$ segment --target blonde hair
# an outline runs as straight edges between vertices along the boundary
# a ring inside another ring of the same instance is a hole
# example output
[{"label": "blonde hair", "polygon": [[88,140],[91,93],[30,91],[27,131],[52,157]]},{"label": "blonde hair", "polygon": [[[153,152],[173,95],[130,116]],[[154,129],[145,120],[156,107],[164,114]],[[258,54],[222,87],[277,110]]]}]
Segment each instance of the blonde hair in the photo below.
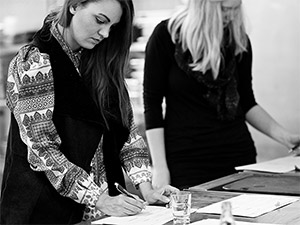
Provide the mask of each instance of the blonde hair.
[{"label": "blonde hair", "polygon": [[[172,16],[169,21],[168,25],[168,29],[171,35],[172,41],[175,43],[181,43],[183,51],[189,50],[193,61],[189,66],[195,71],[200,71],[204,73],[211,68],[214,79],[216,79],[219,72],[222,56],[221,52],[223,36],[223,28],[224,30],[222,15],[221,1],[201,0],[190,0],[186,7]],[[230,34],[230,41],[235,43],[235,56],[247,49],[247,36],[245,30],[241,6],[240,5],[238,11],[233,21],[229,25],[228,23]]]}]

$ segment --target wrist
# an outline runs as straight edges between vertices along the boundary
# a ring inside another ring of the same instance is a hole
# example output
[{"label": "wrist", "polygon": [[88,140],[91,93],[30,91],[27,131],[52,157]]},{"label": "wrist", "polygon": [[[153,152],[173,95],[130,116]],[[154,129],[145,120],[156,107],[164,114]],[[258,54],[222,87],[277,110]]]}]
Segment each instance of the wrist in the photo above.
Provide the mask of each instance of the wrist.
[{"label": "wrist", "polygon": [[104,211],[102,211],[103,209],[103,205],[105,205],[105,203],[110,196],[106,193],[102,193],[98,198],[97,202],[96,203],[96,208],[102,212]]},{"label": "wrist", "polygon": [[149,191],[153,190],[152,184],[149,182],[142,182],[144,183],[140,183],[138,187],[139,187],[139,189],[143,197],[145,198],[145,197]]},{"label": "wrist", "polygon": [[287,147],[289,146],[289,139],[290,133],[285,129],[281,126],[277,124],[276,126],[273,126],[270,132],[270,137],[272,138],[283,145]]},{"label": "wrist", "polygon": [[157,163],[153,162],[151,166],[152,168],[157,169],[168,169],[168,166],[166,162],[161,162]]},{"label": "wrist", "polygon": [[287,148],[291,148],[292,147],[290,141],[291,134],[286,131],[283,131],[279,137],[278,138],[278,142],[287,147]]}]

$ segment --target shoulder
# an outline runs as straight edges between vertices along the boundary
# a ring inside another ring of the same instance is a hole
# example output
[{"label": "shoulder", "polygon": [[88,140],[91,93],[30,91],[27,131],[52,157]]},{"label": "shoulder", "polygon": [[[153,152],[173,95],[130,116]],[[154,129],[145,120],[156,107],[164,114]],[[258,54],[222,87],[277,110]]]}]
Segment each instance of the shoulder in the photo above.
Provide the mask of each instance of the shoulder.
[{"label": "shoulder", "polygon": [[169,19],[165,19],[167,20],[163,20],[155,26],[155,30],[160,31],[167,31],[167,27],[168,25]]},{"label": "shoulder", "polygon": [[24,62],[22,63],[26,62],[29,65],[33,65],[39,64],[41,65],[48,64],[50,59],[48,54],[44,53],[41,52],[38,47],[31,45],[26,45],[20,49],[17,56],[19,61]]},{"label": "shoulder", "polygon": [[148,42],[148,46],[151,46],[151,48],[167,49],[171,49],[174,47],[173,44],[170,33],[169,34],[168,27],[168,21],[170,20],[164,20],[155,26],[155,27],[152,33],[149,38]]},{"label": "shoulder", "polygon": [[21,76],[30,75],[33,71],[37,72],[41,70],[45,70],[45,69],[50,67],[50,59],[48,54],[42,53],[40,51],[37,47],[29,45],[25,45],[27,46],[22,47],[19,51],[15,58],[12,60],[11,64],[15,66],[20,77]]},{"label": "shoulder", "polygon": [[168,21],[170,20],[164,20],[162,21],[156,25],[153,31],[152,36],[166,37],[166,38],[170,36],[168,29]]},{"label": "shoulder", "polygon": [[44,85],[45,83],[52,82],[53,80],[52,72],[48,55],[40,52],[38,48],[27,45],[20,49],[16,56],[11,60],[9,67],[7,79],[7,104],[10,109],[13,109],[17,102],[21,98],[25,98],[36,95],[35,91],[39,90],[39,87]]},{"label": "shoulder", "polygon": [[7,82],[8,87],[13,86],[20,89],[21,85],[23,87],[35,85],[34,86],[53,80],[52,72],[50,62],[49,55],[40,52],[38,48],[30,45],[26,45],[19,50],[17,54],[10,63],[8,73]]}]

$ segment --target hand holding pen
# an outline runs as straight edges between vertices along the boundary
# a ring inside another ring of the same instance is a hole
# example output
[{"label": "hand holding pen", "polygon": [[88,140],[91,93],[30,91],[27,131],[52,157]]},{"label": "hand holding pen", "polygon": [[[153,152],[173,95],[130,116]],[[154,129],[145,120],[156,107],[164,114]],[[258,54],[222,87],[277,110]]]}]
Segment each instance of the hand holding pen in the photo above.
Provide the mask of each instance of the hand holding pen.
[{"label": "hand holding pen", "polygon": [[122,194],[115,196],[110,196],[106,193],[103,193],[100,195],[96,204],[96,208],[102,212],[103,213],[110,216],[124,216],[135,215],[139,213],[145,208],[145,204],[143,200],[136,196],[128,192],[123,188],[119,185],[117,184],[116,186],[118,185],[118,189]]},{"label": "hand holding pen", "polygon": [[133,194],[129,192],[119,184],[116,181],[114,184],[116,188],[120,193],[126,195],[124,196],[130,197],[136,200],[142,202],[145,206],[147,203],[141,199],[136,195]]},{"label": "hand holding pen", "polygon": [[294,153],[300,146],[300,144],[298,144],[296,145],[289,150],[289,153]]},{"label": "hand holding pen", "polygon": [[300,134],[297,134],[287,133],[284,137],[282,142],[281,143],[289,148],[289,149],[288,153],[296,156],[300,156]]},{"label": "hand holding pen", "polygon": [[166,185],[162,187],[157,189],[153,189],[152,185],[148,182],[147,182],[140,184],[139,188],[144,197],[147,201],[147,202],[144,201],[137,196],[127,191],[127,190],[117,183],[115,183],[115,185],[118,191],[123,194],[127,196],[135,199],[141,202],[145,205],[152,204],[164,205],[169,203],[170,199],[168,198],[172,192],[173,193],[178,191],[180,190],[176,188],[169,185]]}]

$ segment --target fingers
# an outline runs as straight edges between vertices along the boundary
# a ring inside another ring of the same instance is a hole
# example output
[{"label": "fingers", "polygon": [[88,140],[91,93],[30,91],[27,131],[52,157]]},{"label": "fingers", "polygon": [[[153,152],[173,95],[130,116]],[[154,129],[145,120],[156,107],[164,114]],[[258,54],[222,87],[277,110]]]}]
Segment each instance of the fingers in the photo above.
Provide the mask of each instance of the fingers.
[{"label": "fingers", "polygon": [[171,200],[167,197],[168,196],[163,195],[158,192],[156,192],[155,194],[154,192],[154,197],[158,202],[167,203]]},{"label": "fingers", "polygon": [[121,195],[116,196],[112,197],[110,196],[105,198],[105,200],[98,203],[97,203],[96,207],[100,210],[107,215],[114,216],[123,216],[134,215],[140,213],[145,207],[145,206],[141,199],[138,200],[121,194]]},{"label": "fingers", "polygon": [[298,135],[290,135],[288,141],[288,146],[290,147],[290,151],[288,152],[296,152],[296,153],[300,151],[300,136]]},{"label": "fingers", "polygon": [[296,156],[300,156],[300,148],[299,148],[295,150],[294,149],[292,153]]},{"label": "fingers", "polygon": [[292,153],[298,155],[300,154],[300,143],[296,143],[298,144],[294,145],[294,147],[292,147],[289,151],[289,153]]},{"label": "fingers", "polygon": [[181,191],[177,188],[170,185],[168,185],[165,187],[169,192],[174,193]]},{"label": "fingers", "polygon": [[179,189],[170,185],[167,185],[161,188],[161,194],[167,196],[168,196],[172,193],[180,192],[179,191]]},{"label": "fingers", "polygon": [[124,201],[127,203],[129,204],[127,205],[134,206],[132,207],[137,208],[141,210],[145,208],[145,202],[141,199],[138,197],[136,199],[130,198],[132,197],[122,196],[124,197]]},{"label": "fingers", "polygon": [[122,211],[123,215],[134,215],[140,213],[144,208],[145,210],[145,205],[141,199],[134,199],[130,197],[128,197],[124,195],[120,195],[121,202],[120,203],[121,213]]},{"label": "fingers", "polygon": [[172,194],[170,193],[175,193],[179,191],[179,189],[177,189],[177,188],[170,185],[165,185],[165,186],[159,189],[154,193],[154,197],[156,198],[158,202],[167,203],[170,201],[169,196]]}]

